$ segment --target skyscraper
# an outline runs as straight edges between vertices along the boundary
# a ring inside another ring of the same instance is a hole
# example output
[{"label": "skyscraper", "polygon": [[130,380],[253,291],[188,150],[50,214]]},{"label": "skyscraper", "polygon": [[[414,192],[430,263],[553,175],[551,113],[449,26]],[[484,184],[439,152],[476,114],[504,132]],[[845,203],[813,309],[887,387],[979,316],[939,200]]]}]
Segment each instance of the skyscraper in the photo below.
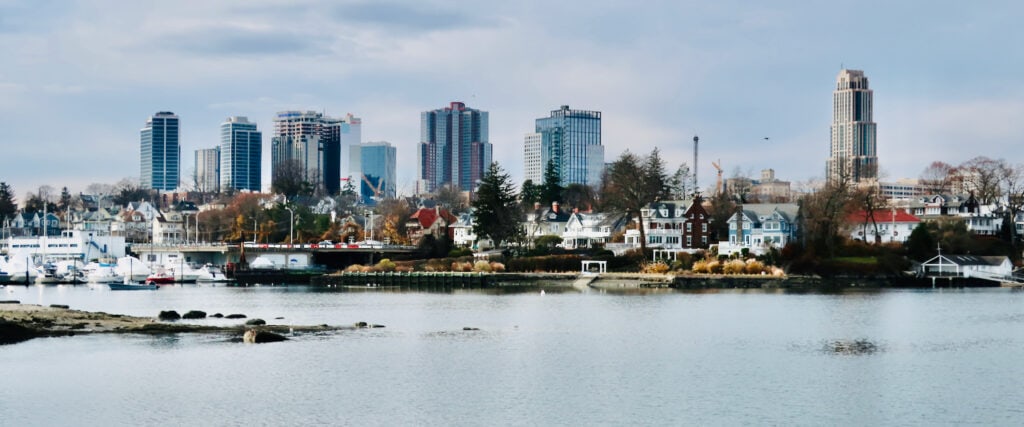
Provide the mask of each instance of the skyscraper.
[{"label": "skyscraper", "polygon": [[338,120],[340,148],[340,163],[341,167],[340,172],[340,177],[358,180],[359,166],[360,159],[356,156],[350,155],[354,147],[358,147],[361,143],[361,118],[355,117],[350,113]]},{"label": "skyscraper", "polygon": [[827,163],[827,178],[831,182],[847,181],[857,183],[867,180],[875,180],[878,176],[878,165],[876,139],[876,125],[873,121],[873,92],[869,87],[868,79],[861,70],[850,70],[844,69],[839,72],[833,98],[833,118],[831,126],[830,157]]},{"label": "skyscraper", "polygon": [[307,182],[311,183],[319,190],[331,194],[336,194],[340,187],[340,165],[341,155],[340,148],[341,120],[327,117],[314,111],[285,111],[278,113],[274,120],[275,124],[275,135],[272,139],[271,156],[272,172],[275,177],[280,173],[293,168],[299,169]]},{"label": "skyscraper", "polygon": [[255,192],[261,191],[262,133],[257,129],[257,125],[248,121],[247,117],[236,116],[227,118],[221,125],[220,163],[220,186],[225,190],[247,190]]},{"label": "skyscraper", "polygon": [[141,129],[140,135],[141,145],[141,170],[140,183],[143,188],[155,189],[165,191],[175,191],[179,185],[180,169],[179,117],[172,112],[159,112],[147,119],[145,127]]},{"label": "skyscraper", "polygon": [[447,184],[453,184],[465,191],[474,191],[478,183],[482,178],[492,159],[492,147],[488,140],[488,112],[469,108],[460,102],[451,102],[449,107],[421,113],[421,141],[419,145],[419,152],[417,193],[432,192]]},{"label": "skyscraper", "polygon": [[527,134],[524,141],[524,163],[525,178],[531,180],[536,184],[541,184],[548,162],[553,162],[560,177],[561,185],[580,184],[595,186],[599,183],[604,166],[604,148],[601,142],[601,111],[573,110],[567,105],[563,105],[560,109],[551,111],[550,117],[536,119],[534,133]]},{"label": "skyscraper", "polygon": [[360,195],[365,203],[372,204],[378,199],[387,198],[394,198],[396,194],[396,148],[388,142],[369,142],[353,147],[352,152],[358,154],[361,169],[353,174],[359,181]]},{"label": "skyscraper", "polygon": [[197,190],[201,192],[216,192],[220,190],[220,172],[221,168],[220,161],[220,147],[206,149],[199,149],[195,151],[195,171],[194,180]]}]

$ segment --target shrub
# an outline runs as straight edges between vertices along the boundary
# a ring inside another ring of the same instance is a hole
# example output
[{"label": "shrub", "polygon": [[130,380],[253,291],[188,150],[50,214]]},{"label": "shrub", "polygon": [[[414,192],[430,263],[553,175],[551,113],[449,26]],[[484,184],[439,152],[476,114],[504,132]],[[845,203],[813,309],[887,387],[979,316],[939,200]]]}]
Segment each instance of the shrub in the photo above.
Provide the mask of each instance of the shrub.
[{"label": "shrub", "polygon": [[468,248],[456,248],[449,251],[448,256],[450,258],[457,258],[467,256],[471,256],[473,252]]},{"label": "shrub", "polygon": [[746,264],[743,260],[737,259],[727,261],[722,267],[723,274],[742,274],[745,270]]},{"label": "shrub", "polygon": [[663,274],[668,272],[670,268],[668,265],[662,262],[650,262],[652,263],[647,263],[641,266],[641,272],[649,274]]},{"label": "shrub", "polygon": [[491,265],[489,261],[481,260],[473,263],[472,271],[477,272],[491,272]]},{"label": "shrub", "polygon": [[388,258],[384,258],[379,261],[375,267],[375,270],[385,272],[390,272],[395,271],[397,265]]},{"label": "shrub", "polygon": [[505,265],[499,262],[490,262],[490,265],[491,271],[496,272],[504,272],[505,270]]},{"label": "shrub", "polygon": [[350,265],[344,269],[344,272],[357,272],[361,271],[362,265],[358,264],[354,264]]},{"label": "shrub", "polygon": [[764,263],[755,259],[748,259],[745,264],[744,271],[747,274],[759,274],[766,270]]},{"label": "shrub", "polygon": [[693,263],[691,270],[695,273],[704,274],[709,274],[711,270],[710,269],[708,260],[700,260]]},{"label": "shrub", "polygon": [[717,260],[713,260],[708,263],[708,269],[710,274],[723,274],[723,261]]}]

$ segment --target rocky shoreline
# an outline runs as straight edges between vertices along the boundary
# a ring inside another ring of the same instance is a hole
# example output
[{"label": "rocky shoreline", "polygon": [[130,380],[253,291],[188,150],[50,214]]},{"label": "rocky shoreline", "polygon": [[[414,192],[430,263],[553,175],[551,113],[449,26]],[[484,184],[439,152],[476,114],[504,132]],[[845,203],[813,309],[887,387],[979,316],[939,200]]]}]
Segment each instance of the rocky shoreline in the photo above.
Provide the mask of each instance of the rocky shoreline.
[{"label": "rocky shoreline", "polygon": [[140,334],[153,335],[193,333],[222,334],[238,338],[245,342],[255,343],[281,341],[295,335],[329,333],[342,330],[375,327],[382,327],[361,322],[348,326],[315,325],[311,326],[273,325],[258,319],[250,319],[244,324],[229,326],[204,325],[160,320],[156,317],[141,317],[75,310],[61,305],[44,306],[28,304],[21,304],[17,301],[0,301],[0,345],[16,343],[39,337],[58,337],[85,334]]}]

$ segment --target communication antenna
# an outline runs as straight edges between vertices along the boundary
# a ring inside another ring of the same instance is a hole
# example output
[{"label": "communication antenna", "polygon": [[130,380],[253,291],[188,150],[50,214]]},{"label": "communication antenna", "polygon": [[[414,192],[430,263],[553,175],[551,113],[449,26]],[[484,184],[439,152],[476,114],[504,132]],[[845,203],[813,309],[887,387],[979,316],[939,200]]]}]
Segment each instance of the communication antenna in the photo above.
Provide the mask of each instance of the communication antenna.
[{"label": "communication antenna", "polygon": [[693,190],[694,194],[699,194],[698,179],[698,146],[699,138],[696,134],[693,138],[694,157],[693,164]]}]

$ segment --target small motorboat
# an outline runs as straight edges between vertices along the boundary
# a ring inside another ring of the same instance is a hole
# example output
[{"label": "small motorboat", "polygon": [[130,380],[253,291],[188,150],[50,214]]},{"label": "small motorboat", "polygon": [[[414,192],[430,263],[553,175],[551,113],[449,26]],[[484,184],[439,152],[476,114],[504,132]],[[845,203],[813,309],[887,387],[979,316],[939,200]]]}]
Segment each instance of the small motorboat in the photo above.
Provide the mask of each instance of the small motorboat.
[{"label": "small motorboat", "polygon": [[154,284],[146,283],[136,283],[127,282],[123,283],[109,283],[108,285],[111,290],[154,290],[158,289],[158,285]]},{"label": "small motorboat", "polygon": [[171,284],[175,283],[175,278],[174,276],[163,271],[159,271],[148,276],[147,277],[144,284],[163,285]]}]

